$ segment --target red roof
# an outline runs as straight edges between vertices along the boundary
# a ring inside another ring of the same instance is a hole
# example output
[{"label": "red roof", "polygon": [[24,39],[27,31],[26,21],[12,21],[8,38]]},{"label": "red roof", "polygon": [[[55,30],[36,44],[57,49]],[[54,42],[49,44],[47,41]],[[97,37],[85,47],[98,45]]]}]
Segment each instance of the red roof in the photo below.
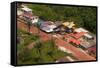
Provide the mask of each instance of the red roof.
[{"label": "red roof", "polygon": [[71,35],[69,34],[64,35],[65,38],[67,38]]},{"label": "red roof", "polygon": [[96,46],[93,46],[87,49],[90,51],[96,52]]},{"label": "red roof", "polygon": [[72,38],[68,40],[70,41],[68,42],[72,42],[78,45],[80,44],[80,40],[77,40],[73,38]]},{"label": "red roof", "polygon": [[85,33],[86,32],[82,32],[74,34],[72,36],[78,39],[78,38],[82,37]]}]

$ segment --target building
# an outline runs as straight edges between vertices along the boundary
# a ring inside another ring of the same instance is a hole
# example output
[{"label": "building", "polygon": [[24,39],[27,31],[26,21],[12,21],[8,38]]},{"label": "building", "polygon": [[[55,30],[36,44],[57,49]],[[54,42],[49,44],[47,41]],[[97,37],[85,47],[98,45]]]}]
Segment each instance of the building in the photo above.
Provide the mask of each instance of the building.
[{"label": "building", "polygon": [[76,45],[80,45],[81,42],[79,42],[81,41],[73,38],[71,38],[68,40],[70,43],[74,43]]},{"label": "building", "polygon": [[62,23],[63,27],[64,25],[65,31],[66,32],[70,33],[73,32],[75,25],[73,21],[71,22],[66,22]]},{"label": "building", "polygon": [[56,27],[56,25],[54,25],[54,23],[50,21],[46,21],[42,23],[40,29],[48,33],[53,32]]},{"label": "building", "polygon": [[27,22],[31,22],[33,18],[32,9],[31,9],[27,7],[23,7],[22,9],[21,7],[21,11],[24,13],[22,15],[24,20]]},{"label": "building", "polygon": [[87,33],[83,32],[80,32],[76,33],[76,32],[72,34],[73,37],[77,39],[81,38],[83,36],[85,36],[83,35]]},{"label": "building", "polygon": [[20,9],[23,11],[23,17],[25,17],[31,19],[33,18],[32,9],[28,8],[29,7],[25,7]]},{"label": "building", "polygon": [[89,39],[93,39],[93,36],[88,33],[90,32],[83,28],[78,28],[73,31],[79,33],[81,32],[83,32],[86,33],[82,35],[84,35],[84,38]]},{"label": "building", "polygon": [[69,28],[73,28],[75,25],[73,21],[71,22],[66,22],[62,23],[62,25]]},{"label": "building", "polygon": [[97,53],[96,52],[96,45],[93,46],[87,49],[89,52]]},{"label": "building", "polygon": [[74,31],[78,33],[80,32],[84,32],[87,33],[88,31],[86,29],[82,28],[76,28]]},{"label": "building", "polygon": [[31,19],[32,23],[33,24],[34,24],[38,22],[39,22],[39,17],[37,16],[33,16],[32,21]]},{"label": "building", "polygon": [[22,16],[23,12],[21,10],[17,10],[17,17],[22,18]]}]

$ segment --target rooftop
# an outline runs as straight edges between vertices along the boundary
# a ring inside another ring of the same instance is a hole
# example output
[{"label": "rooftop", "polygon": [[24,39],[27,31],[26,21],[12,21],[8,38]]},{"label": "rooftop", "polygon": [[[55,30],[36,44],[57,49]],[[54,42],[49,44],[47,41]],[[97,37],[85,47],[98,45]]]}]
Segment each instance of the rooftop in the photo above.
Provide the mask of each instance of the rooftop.
[{"label": "rooftop", "polygon": [[88,32],[86,29],[82,28],[79,28],[75,29],[75,32]]},{"label": "rooftop", "polygon": [[23,9],[21,10],[28,12],[32,12],[32,9],[28,8],[29,7],[20,8]]}]

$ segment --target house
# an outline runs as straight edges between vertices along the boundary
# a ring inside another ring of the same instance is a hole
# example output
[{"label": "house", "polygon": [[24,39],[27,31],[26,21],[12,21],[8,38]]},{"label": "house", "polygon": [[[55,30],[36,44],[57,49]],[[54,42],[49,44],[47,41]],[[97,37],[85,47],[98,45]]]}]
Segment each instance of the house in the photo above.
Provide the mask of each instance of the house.
[{"label": "house", "polygon": [[61,21],[57,21],[53,23],[58,27],[61,26],[63,22]]},{"label": "house", "polygon": [[24,7],[20,9],[25,12],[32,13],[32,9],[31,9],[27,7]]},{"label": "house", "polygon": [[21,10],[17,10],[17,17],[22,18],[22,16],[23,12]]},{"label": "house", "polygon": [[62,23],[62,25],[69,28],[73,28],[75,25],[73,21],[71,22],[66,22]]},{"label": "house", "polygon": [[87,42],[87,40],[83,38],[79,39],[81,40],[81,44],[79,44],[83,47],[85,48],[83,49],[87,49],[95,45],[96,43],[92,40],[88,40]]},{"label": "house", "polygon": [[32,21],[31,19],[32,23],[33,24],[34,24],[38,22],[39,21],[39,17],[37,16],[33,16]]},{"label": "house", "polygon": [[87,49],[88,52],[91,56],[96,57],[96,45],[93,46]]},{"label": "house", "polygon": [[21,7],[21,11],[24,13],[22,15],[24,20],[28,22],[32,22],[31,21],[33,18],[32,9],[31,9],[27,7],[23,7],[22,9]]},{"label": "house", "polygon": [[81,41],[73,38],[70,38],[68,41],[77,45],[80,45],[81,42],[79,42]]},{"label": "house", "polygon": [[32,24],[37,23],[39,21],[39,17],[34,15],[33,16],[32,9],[29,8],[25,6],[22,8],[21,9],[23,12],[23,16],[24,20],[28,22],[32,22]]},{"label": "house", "polygon": [[88,33],[90,32],[83,28],[78,28],[73,31],[79,33],[81,32],[84,32],[85,34],[84,33],[84,38],[89,39],[93,39],[93,36]]},{"label": "house", "polygon": [[54,23],[50,21],[46,21],[42,23],[40,29],[44,31],[49,33],[54,31],[54,28],[56,28],[56,24],[55,26]]},{"label": "house", "polygon": [[80,33],[78,32],[83,32],[87,33],[88,31],[86,29],[82,28],[77,28],[73,31]]},{"label": "house", "polygon": [[67,27],[70,23],[69,22],[65,22],[61,24],[64,26]]},{"label": "house", "polygon": [[72,36],[77,39],[81,38],[83,36],[85,36],[83,35],[87,33],[84,32],[80,32],[76,33],[73,33]]},{"label": "house", "polygon": [[72,28],[76,26],[75,25],[73,21],[71,22],[65,22],[61,24],[64,26],[66,32],[70,33],[74,31],[72,30],[75,28]]},{"label": "house", "polygon": [[90,52],[92,52],[96,53],[96,45],[93,46],[88,48],[87,50]]},{"label": "house", "polygon": [[90,40],[94,38],[94,37],[87,33],[83,35],[85,36],[84,37],[88,40]]}]

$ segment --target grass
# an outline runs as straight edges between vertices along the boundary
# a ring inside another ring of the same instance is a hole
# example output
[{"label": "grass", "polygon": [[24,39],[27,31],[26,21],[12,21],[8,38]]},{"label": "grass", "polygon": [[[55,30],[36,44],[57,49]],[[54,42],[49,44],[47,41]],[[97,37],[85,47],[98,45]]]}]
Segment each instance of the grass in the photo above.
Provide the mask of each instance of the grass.
[{"label": "grass", "polygon": [[[37,41],[39,39],[39,36],[38,35],[32,35],[32,34],[29,35],[27,32],[20,29],[17,30],[17,37],[20,37],[22,40],[19,41],[23,43],[17,43],[17,51],[19,53],[25,50],[26,47],[33,42]],[[22,42],[23,41],[23,42]]]},{"label": "grass", "polygon": [[[39,36],[37,35],[28,34],[27,32],[22,30],[18,29],[17,35],[23,39],[25,41],[21,43],[18,43],[17,48],[18,49],[17,52],[19,53],[18,56],[18,62],[19,66],[21,64],[32,64],[47,63],[55,63],[55,61],[61,58],[66,56],[70,56],[70,54],[62,51],[58,49],[58,48],[55,44],[54,40],[53,39],[43,42],[39,40]],[[34,48],[32,49],[31,50],[26,47],[31,43],[34,42],[35,42]]]},{"label": "grass", "polygon": [[[38,48],[39,47],[35,47],[31,50],[29,50],[24,47],[24,48],[20,53],[20,57],[22,58],[18,59],[18,64],[32,64],[45,63],[56,63],[54,62],[60,58],[67,56],[68,54],[62,51],[58,50],[59,49],[55,46],[56,45],[52,46],[51,40],[44,42],[39,41],[38,43],[42,45]],[[38,46],[38,44],[34,45],[37,46]],[[38,58],[38,59],[37,60],[37,58]],[[27,61],[27,59],[28,59],[28,60]]]}]

